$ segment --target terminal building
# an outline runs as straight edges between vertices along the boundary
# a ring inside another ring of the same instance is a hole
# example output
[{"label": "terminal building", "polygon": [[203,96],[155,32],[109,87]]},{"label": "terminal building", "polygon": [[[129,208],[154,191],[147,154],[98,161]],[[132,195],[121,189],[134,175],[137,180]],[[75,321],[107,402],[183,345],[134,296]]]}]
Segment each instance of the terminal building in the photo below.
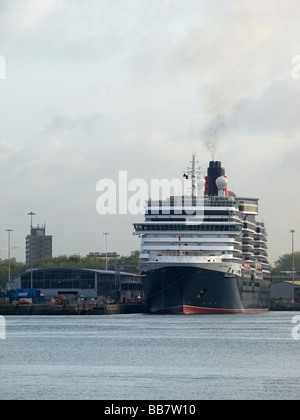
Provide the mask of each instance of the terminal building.
[{"label": "terminal building", "polygon": [[139,275],[117,270],[115,271],[91,269],[65,268],[52,268],[48,269],[39,269],[29,270],[11,280],[6,287],[8,291],[20,289],[28,289],[32,287],[39,290],[46,299],[50,299],[58,295],[63,295],[70,298],[78,296],[83,296],[86,298],[101,298],[126,299],[133,299],[139,295],[143,298],[142,285],[141,277]]}]

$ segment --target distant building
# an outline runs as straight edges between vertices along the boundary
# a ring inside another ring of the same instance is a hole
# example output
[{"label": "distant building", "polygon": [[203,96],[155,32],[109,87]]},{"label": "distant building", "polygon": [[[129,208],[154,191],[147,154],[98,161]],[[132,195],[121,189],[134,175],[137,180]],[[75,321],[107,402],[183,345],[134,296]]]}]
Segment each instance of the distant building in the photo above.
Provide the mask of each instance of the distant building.
[{"label": "distant building", "polygon": [[277,300],[286,301],[290,301],[294,300],[295,302],[300,303],[300,281],[299,277],[295,279],[294,283],[290,280],[285,280],[274,283],[271,284],[271,298]]},{"label": "distant building", "polygon": [[32,263],[43,258],[52,258],[52,236],[46,234],[46,230],[45,225],[39,226],[35,227],[31,227],[30,235],[27,235],[26,240],[26,264],[29,268]]},{"label": "distant building", "polygon": [[278,275],[272,276],[271,281],[272,281],[271,288],[271,299],[279,300],[284,301],[290,301],[294,300],[295,302],[300,303],[300,273],[295,271],[294,286],[293,281],[292,271],[287,271],[282,273]]}]

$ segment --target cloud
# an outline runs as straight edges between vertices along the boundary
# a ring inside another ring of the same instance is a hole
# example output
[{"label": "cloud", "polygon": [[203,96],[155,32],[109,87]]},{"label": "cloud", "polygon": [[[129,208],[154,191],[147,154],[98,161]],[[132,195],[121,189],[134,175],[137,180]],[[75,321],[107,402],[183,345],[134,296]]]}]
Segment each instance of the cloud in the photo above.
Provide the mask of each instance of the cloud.
[{"label": "cloud", "polygon": [[1,4],[0,20],[1,26],[3,29],[1,37],[4,41],[8,36],[12,40],[21,39],[25,36],[36,36],[41,29],[46,25],[48,20],[52,15],[53,12],[60,10],[62,2],[55,0],[45,0],[41,1],[37,0],[3,0]]},{"label": "cloud", "polygon": [[[272,2],[272,11],[267,7],[259,5],[255,2],[246,1],[242,3],[233,3],[224,16],[210,17],[190,30],[181,44],[179,49],[185,69],[193,78],[198,78],[199,113],[204,115],[199,122],[198,134],[204,136],[204,141],[209,149],[216,149],[219,138],[215,123],[222,121],[217,127],[227,130],[231,128],[234,121],[233,115],[237,114],[237,108],[246,103],[252,103],[254,107],[260,108],[260,116],[270,114],[260,126],[267,130],[271,128],[268,124],[274,108],[279,101],[285,105],[292,99],[291,107],[295,107],[293,100],[298,92],[295,85],[288,87],[291,83],[290,70],[290,58],[295,52],[294,48],[295,36],[299,39],[293,24],[294,19],[291,15],[291,11],[299,9],[299,4],[293,1],[284,4],[278,1]],[[275,102],[266,103],[267,96],[272,96]],[[285,17],[292,21],[291,27],[286,26]],[[286,116],[284,112],[280,115],[282,122]],[[214,133],[207,141],[207,133]],[[279,93],[279,82],[284,83]],[[252,129],[257,130],[257,119]],[[214,147],[211,137],[215,137],[216,142]],[[279,95],[285,90],[285,99]]]},{"label": "cloud", "polygon": [[[118,224],[118,231],[111,235],[111,246],[129,252],[132,243],[127,234],[131,220],[108,221],[97,218],[95,184],[101,177],[117,177],[118,170],[128,170],[130,177],[154,178],[165,177],[172,179],[186,169],[194,150],[205,172],[208,159],[213,158],[224,161],[233,189],[238,193],[262,196],[266,222],[272,221],[275,187],[269,185],[269,176],[283,189],[282,179],[293,179],[285,184],[286,195],[294,194],[293,181],[298,169],[295,157],[299,155],[299,137],[298,118],[300,82],[291,78],[291,58],[299,53],[300,37],[298,28],[299,4],[296,0],[238,1],[222,2],[211,0],[162,0],[158,2],[143,0],[71,0],[2,0],[0,15],[2,55],[6,58],[8,79],[0,82],[0,108],[2,120],[0,144],[0,171],[3,201],[15,204],[4,211],[2,219],[16,221],[15,235],[20,231],[21,243],[23,232],[19,211],[25,214],[36,206],[35,212],[47,214],[47,224],[55,217],[55,233],[60,239],[60,249],[74,248],[74,241],[68,242],[68,230],[73,228],[83,240],[78,243],[78,252],[99,247],[94,228],[107,223],[112,233]],[[285,244],[277,244],[272,251],[272,255],[285,251]],[[83,217],[86,221],[87,234],[79,225]]]},{"label": "cloud", "polygon": [[10,144],[4,141],[0,141],[0,162],[2,163],[4,162],[11,156],[18,151],[17,150],[16,148],[15,148]]},{"label": "cloud", "polygon": [[18,8],[17,18],[18,27],[20,31],[29,29],[35,26],[43,24],[43,20],[52,11],[54,6],[57,4],[57,0],[45,0],[41,1],[37,0],[25,0],[23,3],[23,7]]}]

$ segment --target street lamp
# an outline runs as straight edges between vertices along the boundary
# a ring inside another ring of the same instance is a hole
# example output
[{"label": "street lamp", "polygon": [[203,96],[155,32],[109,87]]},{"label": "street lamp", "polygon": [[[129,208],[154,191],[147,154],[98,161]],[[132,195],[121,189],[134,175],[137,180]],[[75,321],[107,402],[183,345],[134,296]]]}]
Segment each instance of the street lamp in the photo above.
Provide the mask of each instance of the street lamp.
[{"label": "street lamp", "polygon": [[295,289],[295,264],[294,247],[294,238],[295,230],[292,229],[290,232],[292,235],[292,274],[293,288],[293,292],[292,303],[294,303]]},{"label": "street lamp", "polygon": [[33,289],[33,275],[32,258],[32,234],[33,220],[33,216],[36,215],[35,213],[31,212],[27,214],[30,216],[31,216],[31,221],[30,238],[30,258],[31,274],[31,289]]},{"label": "street lamp", "polygon": [[10,258],[11,260],[10,252],[11,248],[10,241],[10,235],[12,231],[13,233],[13,230],[11,229],[6,229],[6,232],[8,232],[8,282],[10,283],[11,277],[11,273]]},{"label": "street lamp", "polygon": [[105,258],[106,260],[105,269],[107,272],[108,266],[108,262],[107,247],[107,241],[109,233],[108,232],[104,232],[103,235],[105,235]]}]

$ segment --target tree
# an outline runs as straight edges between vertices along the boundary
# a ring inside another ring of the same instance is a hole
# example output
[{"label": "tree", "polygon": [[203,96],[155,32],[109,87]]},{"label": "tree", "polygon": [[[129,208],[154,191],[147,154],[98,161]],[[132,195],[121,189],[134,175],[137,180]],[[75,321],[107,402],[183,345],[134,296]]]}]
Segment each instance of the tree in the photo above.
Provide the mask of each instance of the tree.
[{"label": "tree", "polygon": [[[292,271],[293,264],[292,261],[292,254],[283,254],[285,255],[280,256],[276,262],[275,263],[275,267],[282,272],[283,271]],[[296,272],[300,272],[300,252],[295,252],[294,254],[295,270]]]},{"label": "tree", "polygon": [[[5,289],[6,285],[8,282],[8,260],[3,260],[1,261],[0,262],[0,289]],[[10,261],[10,267],[11,279],[12,279],[16,276],[22,273],[26,270],[26,267],[24,263],[17,262],[13,257]]]},{"label": "tree", "polygon": [[132,251],[130,256],[124,257],[126,256],[121,256],[119,259],[119,263],[123,265],[138,265],[139,258],[140,252],[137,250],[133,251]]},{"label": "tree", "polygon": [[85,257],[80,257],[82,256],[76,254],[68,256],[66,255],[61,255],[57,257],[49,258],[45,258],[38,261],[34,262],[33,267],[36,268],[62,268],[60,267],[67,268],[78,268],[101,269],[105,269],[105,260],[97,258],[97,257],[89,255]]}]

